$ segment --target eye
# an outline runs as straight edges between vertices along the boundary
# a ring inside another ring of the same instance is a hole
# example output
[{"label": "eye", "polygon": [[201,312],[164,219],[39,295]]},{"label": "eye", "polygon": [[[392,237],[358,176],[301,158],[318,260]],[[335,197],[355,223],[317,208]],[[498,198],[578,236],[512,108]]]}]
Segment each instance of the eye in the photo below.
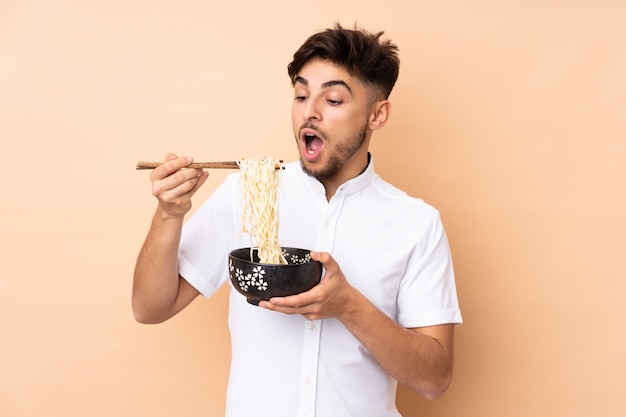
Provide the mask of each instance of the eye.
[{"label": "eye", "polygon": [[327,99],[327,102],[332,106],[338,106],[342,104],[343,102],[344,101],[340,100]]},{"label": "eye", "polygon": [[302,102],[306,100],[306,96],[297,96],[293,99],[297,102]]}]

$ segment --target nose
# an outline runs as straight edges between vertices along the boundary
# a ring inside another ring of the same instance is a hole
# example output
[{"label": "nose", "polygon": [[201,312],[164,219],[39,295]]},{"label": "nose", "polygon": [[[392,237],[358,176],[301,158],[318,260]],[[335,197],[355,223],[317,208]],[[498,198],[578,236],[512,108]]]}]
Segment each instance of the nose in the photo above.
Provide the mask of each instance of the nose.
[{"label": "nose", "polygon": [[309,120],[321,120],[321,114],[318,107],[317,101],[310,97],[305,103],[303,110],[303,118],[308,121]]}]

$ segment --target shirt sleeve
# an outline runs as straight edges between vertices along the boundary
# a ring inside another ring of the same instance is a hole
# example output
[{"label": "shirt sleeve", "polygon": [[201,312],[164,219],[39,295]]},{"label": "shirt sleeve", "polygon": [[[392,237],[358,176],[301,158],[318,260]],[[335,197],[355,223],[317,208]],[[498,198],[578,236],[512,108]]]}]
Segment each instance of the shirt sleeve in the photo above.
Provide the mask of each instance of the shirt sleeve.
[{"label": "shirt sleeve", "polygon": [[430,227],[425,235],[416,246],[409,260],[406,272],[402,281],[398,297],[398,320],[401,325],[407,328],[430,326],[442,324],[462,324],[462,319],[458,301],[452,258],[447,237],[438,212],[432,218]]},{"label": "shirt sleeve", "polygon": [[228,254],[235,246],[240,234],[240,208],[238,181],[238,176],[234,174],[228,177],[211,195],[184,225],[178,253],[179,274],[205,297],[213,295],[228,278]]}]

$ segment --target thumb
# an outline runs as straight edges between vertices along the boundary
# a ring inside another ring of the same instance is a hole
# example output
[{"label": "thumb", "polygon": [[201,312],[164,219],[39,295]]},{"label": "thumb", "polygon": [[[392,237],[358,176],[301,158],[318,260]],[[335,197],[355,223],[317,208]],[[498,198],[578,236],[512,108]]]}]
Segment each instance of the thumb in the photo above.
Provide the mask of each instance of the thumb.
[{"label": "thumb", "polygon": [[330,266],[334,264],[335,264],[335,261],[332,257],[328,252],[323,252],[311,251],[311,258],[316,261],[321,262],[326,269]]}]

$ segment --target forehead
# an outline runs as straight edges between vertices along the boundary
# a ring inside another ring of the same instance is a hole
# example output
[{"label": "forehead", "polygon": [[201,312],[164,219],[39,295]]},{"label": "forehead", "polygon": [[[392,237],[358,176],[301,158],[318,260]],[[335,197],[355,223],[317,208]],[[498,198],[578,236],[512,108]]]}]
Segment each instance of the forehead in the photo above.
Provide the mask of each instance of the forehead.
[{"label": "forehead", "polygon": [[304,83],[308,86],[313,88],[332,85],[338,85],[333,82],[340,81],[348,85],[350,89],[362,87],[360,81],[343,68],[329,61],[318,58],[313,58],[306,63],[297,74],[296,82]]}]

